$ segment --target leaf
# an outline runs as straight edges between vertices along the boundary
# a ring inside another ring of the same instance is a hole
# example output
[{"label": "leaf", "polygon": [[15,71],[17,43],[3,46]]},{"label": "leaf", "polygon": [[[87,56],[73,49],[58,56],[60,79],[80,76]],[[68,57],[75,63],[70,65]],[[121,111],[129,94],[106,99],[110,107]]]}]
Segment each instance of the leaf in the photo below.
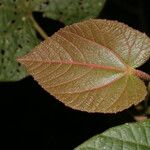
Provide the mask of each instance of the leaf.
[{"label": "leaf", "polygon": [[26,6],[24,1],[23,0],[21,5],[20,3],[21,1],[3,0],[1,0],[0,3],[0,80],[2,81],[6,81],[11,80],[11,81],[20,79],[26,76],[27,74],[24,68],[21,67],[15,60],[16,57],[24,54],[28,52],[31,48],[36,47],[34,46],[38,44],[38,39],[37,39],[35,31],[33,28],[31,21],[27,17],[26,13],[28,12],[25,11],[27,8],[23,6]]},{"label": "leaf", "polygon": [[50,5],[45,5],[46,3],[46,1],[38,7],[36,8],[39,10],[43,11],[45,16],[52,18],[56,20],[58,20],[65,23],[66,24],[71,24],[75,22],[79,22],[79,21],[87,19],[96,17],[102,9],[106,0],[70,0],[47,0],[47,3]]},{"label": "leaf", "polygon": [[[77,21],[81,19],[85,19],[89,17],[93,17],[97,16],[101,8],[104,1],[94,0],[94,3],[88,0],[85,0],[79,4],[79,0],[74,2],[73,0],[63,0],[63,4],[61,0],[0,0],[0,81],[13,81],[18,80],[24,78],[27,74],[24,68],[18,64],[15,60],[16,57],[26,54],[28,52],[40,42],[36,34],[35,28],[31,18],[30,14],[35,11],[42,12],[45,16],[50,17],[54,19],[57,19],[66,23],[70,23],[74,21]],[[69,18],[73,16],[75,18]],[[81,13],[80,15],[77,13]],[[90,10],[93,9],[93,11]],[[57,5],[60,4],[62,5]]]},{"label": "leaf", "polygon": [[[99,20],[90,20],[68,26],[60,30],[35,48],[32,52],[17,60],[25,65],[28,71],[39,83],[45,90],[52,94],[58,99],[59,99],[68,106],[79,110],[91,112],[103,112],[108,113],[117,112],[127,108],[132,105],[140,102],[146,95],[146,88],[143,82],[136,76],[141,76],[145,73],[134,69],[144,63],[150,57],[150,40],[146,35],[127,26],[121,23],[115,21]],[[145,74],[145,76],[150,79],[150,76]]]},{"label": "leaf", "polygon": [[150,148],[150,119],[146,119],[148,120],[142,122],[134,123],[127,124],[112,128],[108,130],[103,133],[93,137],[82,144],[73,150],[149,150]]}]

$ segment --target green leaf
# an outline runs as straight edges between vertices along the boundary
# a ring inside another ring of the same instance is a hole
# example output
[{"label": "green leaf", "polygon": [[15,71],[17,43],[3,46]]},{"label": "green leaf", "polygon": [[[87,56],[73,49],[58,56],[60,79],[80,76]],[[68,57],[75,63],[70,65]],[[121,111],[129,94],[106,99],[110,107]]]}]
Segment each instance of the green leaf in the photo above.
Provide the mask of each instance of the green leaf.
[{"label": "green leaf", "polygon": [[43,12],[45,16],[60,20],[65,23],[69,23],[77,21],[81,19],[85,19],[89,17],[95,17],[99,12],[101,8],[104,1],[95,0],[94,1],[85,0],[80,3],[80,1],[64,0],[62,3],[62,0],[0,0],[0,81],[13,81],[18,80],[23,78],[28,74],[23,67],[15,61],[16,57],[26,54],[28,52],[39,43],[39,39],[37,37],[34,24],[32,18],[30,17],[33,11]]},{"label": "green leaf", "polygon": [[28,11],[33,11],[27,8],[25,1],[2,0],[1,0],[0,3],[0,80],[3,81],[12,81],[21,79],[27,75],[27,74],[24,68],[22,67],[15,61],[16,57],[20,56],[28,52],[32,48],[39,43],[39,40],[37,39],[35,31],[31,21],[27,15]]},{"label": "green leaf", "polygon": [[150,119],[147,120],[142,122],[127,124],[112,128],[108,130],[103,133],[93,137],[82,144],[73,150],[150,150]]},{"label": "green leaf", "polygon": [[39,8],[38,6],[37,10],[40,10],[44,12],[45,16],[58,20],[65,23],[66,24],[71,24],[75,22],[79,22],[79,21],[91,18],[95,18],[99,13],[101,11],[106,0],[47,0],[47,3],[50,5],[46,5],[43,3]]},{"label": "green leaf", "polygon": [[35,48],[32,52],[17,60],[25,65],[28,71],[39,83],[43,88],[67,105],[75,109],[91,112],[103,112],[108,113],[117,112],[127,108],[134,104],[136,104],[143,100],[147,93],[144,82],[139,79],[138,76],[143,78],[150,79],[149,75],[138,70],[133,69],[144,63],[150,57],[150,39],[144,34],[116,21],[100,20],[90,20],[68,26],[60,30]]}]

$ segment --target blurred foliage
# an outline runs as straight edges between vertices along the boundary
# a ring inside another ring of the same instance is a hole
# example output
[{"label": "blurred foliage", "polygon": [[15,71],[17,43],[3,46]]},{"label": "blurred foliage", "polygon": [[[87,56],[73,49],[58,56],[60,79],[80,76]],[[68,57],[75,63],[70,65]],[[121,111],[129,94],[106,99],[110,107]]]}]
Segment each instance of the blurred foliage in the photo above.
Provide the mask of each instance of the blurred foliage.
[{"label": "blurred foliage", "polygon": [[39,12],[43,13],[43,16],[58,20],[66,24],[70,24],[76,22],[86,19],[96,17],[99,13],[103,6],[105,0],[75,0],[77,1],[71,0],[15,0],[0,0],[0,81],[15,81],[24,78],[27,74],[24,68],[20,64],[15,61],[16,57],[23,55],[29,51],[38,44],[40,40],[38,38],[36,34],[35,23],[33,23],[33,19],[31,17],[33,12]]}]

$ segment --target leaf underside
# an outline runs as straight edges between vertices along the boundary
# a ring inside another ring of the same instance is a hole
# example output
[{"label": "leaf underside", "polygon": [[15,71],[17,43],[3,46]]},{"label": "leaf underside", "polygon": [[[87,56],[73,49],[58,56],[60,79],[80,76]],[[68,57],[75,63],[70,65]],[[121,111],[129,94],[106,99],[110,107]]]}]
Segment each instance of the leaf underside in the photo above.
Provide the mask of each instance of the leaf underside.
[{"label": "leaf underside", "polygon": [[149,150],[150,148],[150,119],[147,120],[142,122],[127,124],[112,128],[108,130],[103,133],[93,137],[76,148],[74,149],[77,150]]},{"label": "leaf underside", "polygon": [[135,68],[139,66],[149,59],[150,55],[150,40],[146,35],[127,26],[120,22],[104,20],[98,19],[100,20],[90,20],[68,26],[60,30],[35,48],[32,52],[18,59],[21,63],[25,65],[28,71],[39,83],[43,88],[67,105],[75,109],[91,112],[101,112],[108,113],[117,112],[129,107],[134,104],[136,104],[143,100],[146,95],[146,88],[143,82],[134,74]]},{"label": "leaf underside", "polygon": [[38,44],[40,40],[38,38],[32,21],[29,15],[33,12],[41,12],[44,16],[64,22],[66,24],[72,23],[81,20],[92,17],[96,17],[102,8],[103,4],[104,4],[105,0],[85,0],[81,2],[78,0],[74,1],[70,0],[17,0],[0,0],[0,81],[13,81],[18,80],[24,78],[27,74],[26,70],[15,61],[15,58],[25,54]]}]

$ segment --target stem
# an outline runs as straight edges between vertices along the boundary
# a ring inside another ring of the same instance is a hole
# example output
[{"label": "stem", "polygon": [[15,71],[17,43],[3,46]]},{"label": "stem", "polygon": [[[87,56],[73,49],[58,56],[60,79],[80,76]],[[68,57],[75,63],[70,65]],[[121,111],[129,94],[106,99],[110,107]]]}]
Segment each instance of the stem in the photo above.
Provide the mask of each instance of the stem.
[{"label": "stem", "polygon": [[141,78],[145,80],[150,80],[150,75],[144,72],[139,70],[135,70],[135,75],[136,75]]},{"label": "stem", "polygon": [[44,31],[39,25],[35,19],[34,18],[32,14],[29,15],[31,16],[29,16],[31,20],[32,21],[35,28],[41,36],[42,38],[47,39],[48,37],[48,36]]}]

